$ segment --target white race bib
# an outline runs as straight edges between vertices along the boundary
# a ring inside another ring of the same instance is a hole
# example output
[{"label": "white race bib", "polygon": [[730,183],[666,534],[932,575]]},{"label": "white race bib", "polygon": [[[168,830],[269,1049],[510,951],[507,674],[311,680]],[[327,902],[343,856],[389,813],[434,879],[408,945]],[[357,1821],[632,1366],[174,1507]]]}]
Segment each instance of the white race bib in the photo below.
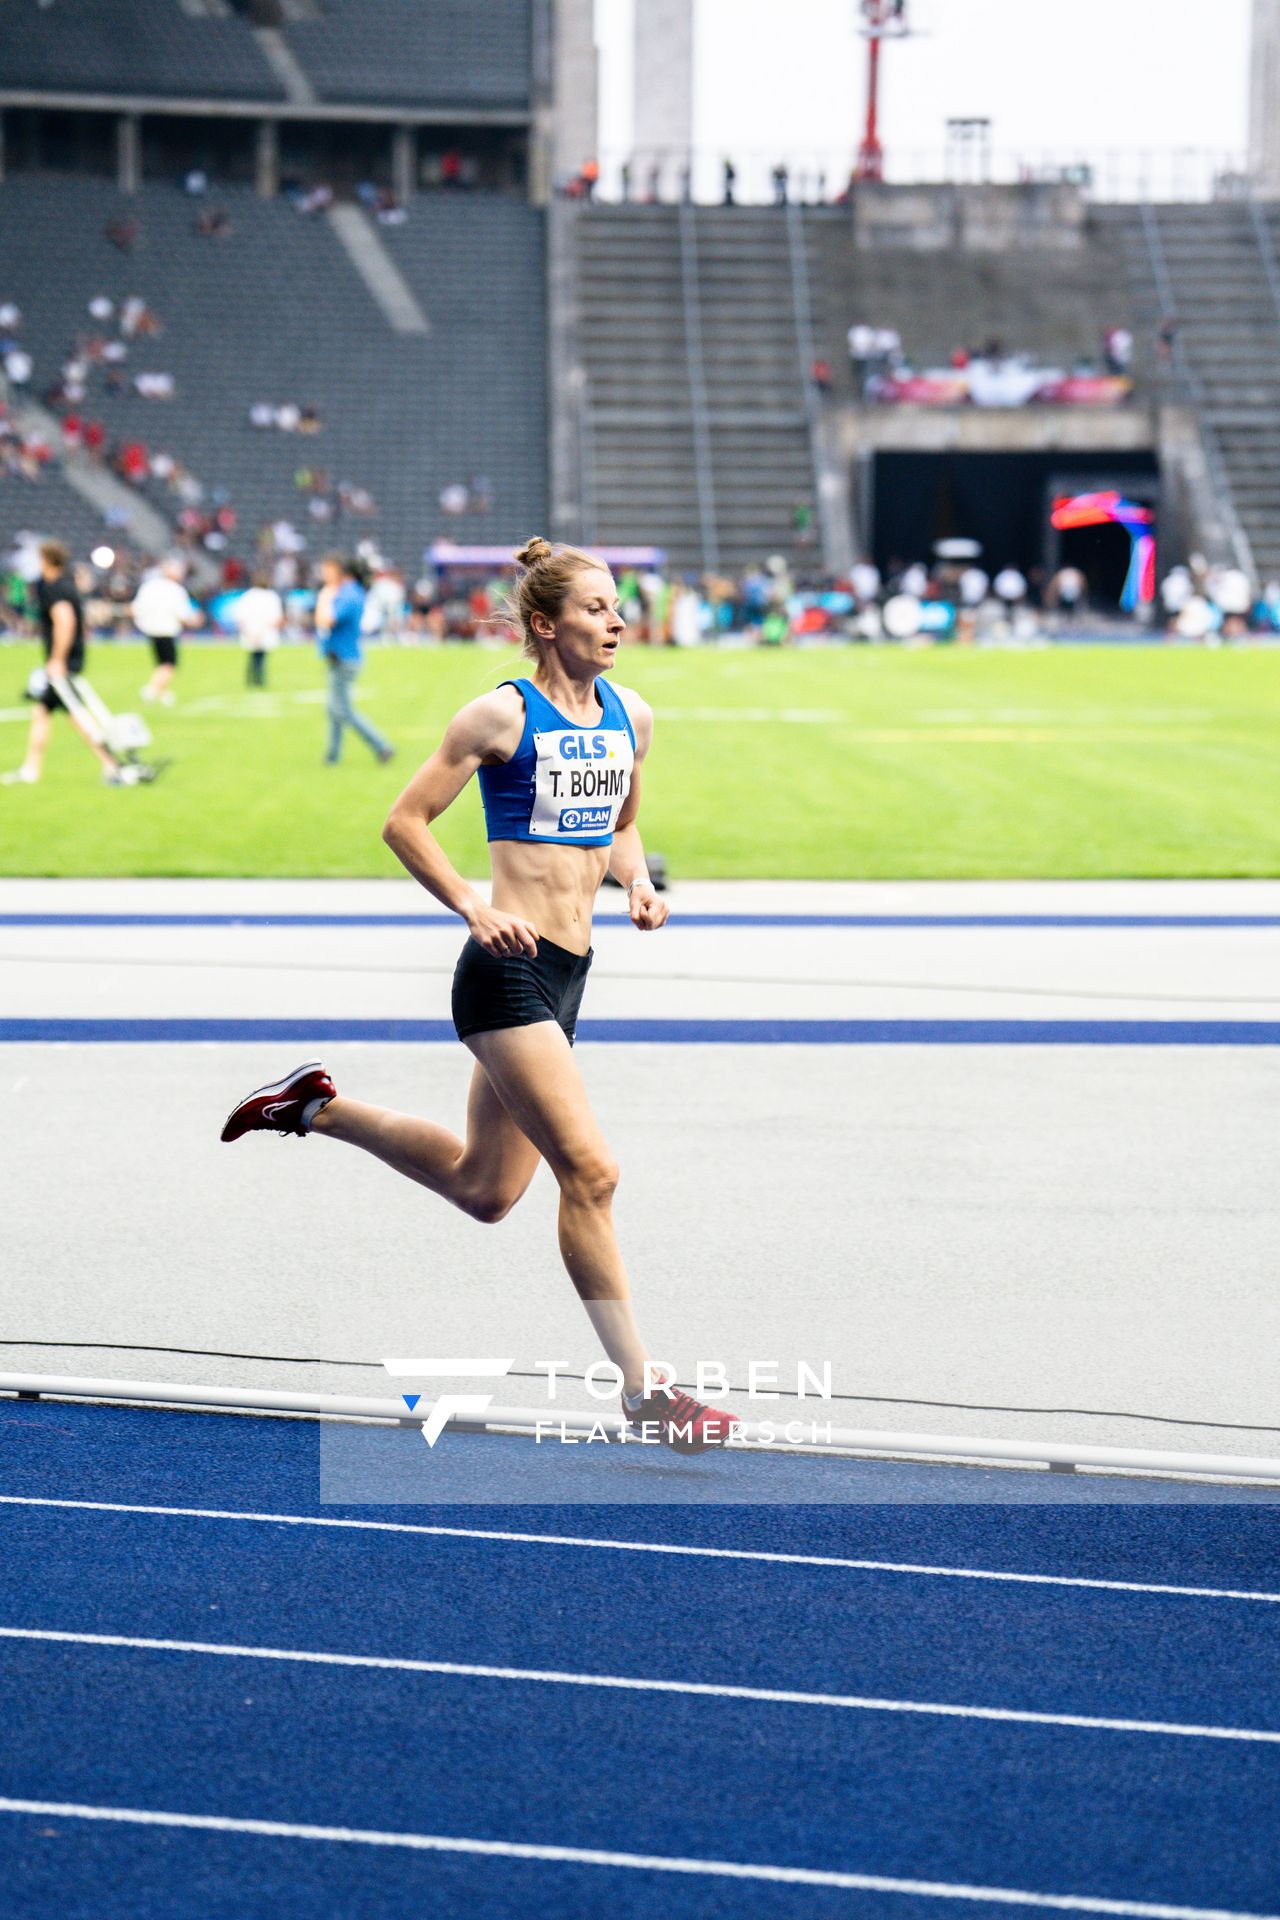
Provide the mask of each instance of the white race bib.
[{"label": "white race bib", "polygon": [[553,839],[611,834],[629,790],[635,750],[625,729],[572,729],[533,733],[536,756],[535,795],[529,825],[530,836]]}]

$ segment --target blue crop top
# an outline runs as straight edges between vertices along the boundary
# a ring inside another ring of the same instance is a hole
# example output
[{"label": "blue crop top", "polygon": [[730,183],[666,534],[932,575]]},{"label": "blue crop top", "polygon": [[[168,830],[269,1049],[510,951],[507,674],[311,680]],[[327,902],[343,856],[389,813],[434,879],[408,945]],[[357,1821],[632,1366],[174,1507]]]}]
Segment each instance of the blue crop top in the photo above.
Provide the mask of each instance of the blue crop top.
[{"label": "blue crop top", "polygon": [[629,791],[634,763],[635,735],[621,698],[603,678],[596,678],[595,689],[602,711],[598,723],[583,727],[567,720],[529,679],[502,682],[516,687],[524,699],[525,721],[519,744],[509,760],[478,769],[488,840],[544,841],[571,846],[608,846]]}]

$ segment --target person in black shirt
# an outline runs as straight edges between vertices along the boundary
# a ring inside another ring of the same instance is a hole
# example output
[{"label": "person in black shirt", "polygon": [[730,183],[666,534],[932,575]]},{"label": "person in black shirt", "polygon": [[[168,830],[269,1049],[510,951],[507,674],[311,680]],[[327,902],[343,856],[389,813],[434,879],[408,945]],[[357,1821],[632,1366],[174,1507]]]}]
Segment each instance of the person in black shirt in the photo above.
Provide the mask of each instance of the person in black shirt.
[{"label": "person in black shirt", "polygon": [[46,681],[42,691],[35,695],[26,756],[20,769],[2,776],[4,784],[33,784],[40,779],[51,730],[51,714],[60,709],[66,711],[73,725],[102,765],[104,783],[123,786],[139,784],[139,769],[121,764],[86,728],[77,714],[66,707],[56,688],[56,680],[83,672],[86,652],[81,599],[70,572],[69,552],[60,542],[49,540],[40,546],[41,576],[34,595],[44,651]]}]

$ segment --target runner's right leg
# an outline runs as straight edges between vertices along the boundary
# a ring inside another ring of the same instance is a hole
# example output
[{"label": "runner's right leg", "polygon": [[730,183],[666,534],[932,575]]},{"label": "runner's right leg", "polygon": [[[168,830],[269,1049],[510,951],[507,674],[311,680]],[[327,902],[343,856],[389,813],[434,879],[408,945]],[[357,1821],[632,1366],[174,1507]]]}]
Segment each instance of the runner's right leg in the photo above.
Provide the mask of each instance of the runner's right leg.
[{"label": "runner's right leg", "polygon": [[431,1121],[338,1096],[327,1104],[314,1118],[310,1132],[349,1143],[379,1158],[392,1169],[437,1193],[476,1219],[490,1223],[501,1220],[527,1189],[541,1156],[501,1103],[482,1067],[477,1062],[470,1084],[465,1142],[445,1128]]}]

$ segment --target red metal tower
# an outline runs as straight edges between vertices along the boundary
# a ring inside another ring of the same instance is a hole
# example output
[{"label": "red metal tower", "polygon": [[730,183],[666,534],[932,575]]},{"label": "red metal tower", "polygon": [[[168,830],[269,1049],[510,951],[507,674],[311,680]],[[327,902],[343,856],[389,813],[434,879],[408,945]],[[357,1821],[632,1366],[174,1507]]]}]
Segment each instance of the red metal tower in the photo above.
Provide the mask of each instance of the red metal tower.
[{"label": "red metal tower", "polygon": [[859,0],[860,10],[866,24],[864,30],[868,43],[868,73],[866,118],[863,138],[858,153],[854,178],[859,181],[880,181],[883,177],[883,150],[878,133],[878,96],[881,41],[887,37],[901,37],[909,31],[907,19],[907,0]]}]

